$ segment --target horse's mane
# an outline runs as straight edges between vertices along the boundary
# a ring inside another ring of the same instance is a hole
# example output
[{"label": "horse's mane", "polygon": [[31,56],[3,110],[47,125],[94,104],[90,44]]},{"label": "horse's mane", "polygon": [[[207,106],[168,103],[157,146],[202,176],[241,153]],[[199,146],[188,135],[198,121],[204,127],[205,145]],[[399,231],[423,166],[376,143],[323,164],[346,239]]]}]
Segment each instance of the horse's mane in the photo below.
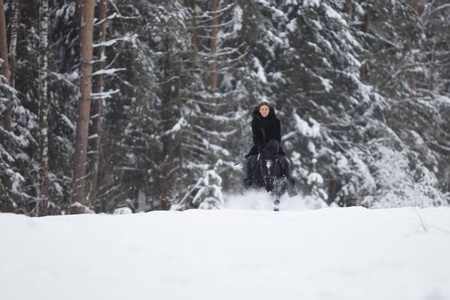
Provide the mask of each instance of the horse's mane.
[{"label": "horse's mane", "polygon": [[276,140],[272,140],[270,141],[262,147],[260,149],[260,154],[265,154],[270,156],[274,156],[278,153],[279,149],[279,142]]}]

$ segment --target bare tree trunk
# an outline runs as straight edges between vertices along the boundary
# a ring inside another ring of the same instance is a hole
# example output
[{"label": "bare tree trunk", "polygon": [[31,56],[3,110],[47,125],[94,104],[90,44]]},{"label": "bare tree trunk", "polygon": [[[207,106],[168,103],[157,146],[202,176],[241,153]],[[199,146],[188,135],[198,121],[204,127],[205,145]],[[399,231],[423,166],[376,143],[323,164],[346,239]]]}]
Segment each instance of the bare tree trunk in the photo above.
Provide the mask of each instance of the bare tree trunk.
[{"label": "bare tree trunk", "polygon": [[353,7],[352,6],[352,0],[346,0],[346,5],[348,17],[347,22],[347,23],[350,28],[351,23]]},{"label": "bare tree trunk", "polygon": [[80,85],[81,95],[79,101],[76,135],[75,143],[74,166],[72,189],[72,205],[71,214],[85,213],[85,187],[86,165],[88,133],[90,114],[91,95],[92,89],[92,65],[91,65],[93,53],[93,27],[95,4],[95,0],[84,0],[82,23],[80,34],[81,59],[80,64]]},{"label": "bare tree trunk", "polygon": [[[6,25],[5,15],[4,4],[3,0],[0,0],[0,59],[2,60],[1,65],[1,73],[5,80],[4,84],[9,85],[10,77],[9,73],[8,52],[7,40]],[[11,131],[11,115],[12,99],[10,95],[6,91],[6,108],[2,116],[3,118],[3,128],[7,131]],[[14,208],[11,203],[8,199],[7,193],[2,193],[0,196],[0,200],[2,205],[1,209],[5,212],[12,212]],[[5,176],[2,180],[7,191],[11,191],[12,187],[12,183],[9,177]],[[5,141],[3,147],[9,147],[9,141]],[[0,83],[4,83],[1,79]]]},{"label": "bare tree trunk", "polygon": [[[183,134],[181,130],[177,137],[178,147],[178,157],[179,161],[178,168],[178,195],[181,200],[183,192],[183,187],[185,186],[183,178],[184,178],[183,173]],[[177,77],[178,77],[177,86],[178,93],[177,98],[177,103],[179,111],[179,117],[182,118],[184,117],[182,113],[182,101],[180,92],[182,84],[182,60],[180,56],[178,56],[178,60]]]},{"label": "bare tree trunk", "polygon": [[433,40],[432,61],[431,63],[430,76],[429,89],[432,90],[434,89],[434,75],[435,71],[436,53],[436,37],[434,37]]},{"label": "bare tree trunk", "polygon": [[412,0],[412,6],[414,10],[416,13],[417,15],[418,13],[419,1],[417,0]]},{"label": "bare tree trunk", "polygon": [[[165,40],[166,50],[164,61],[164,94],[165,94],[162,114],[163,124],[163,129],[165,133],[169,131],[173,126],[173,93],[171,76],[172,78],[172,64],[169,41]],[[172,188],[172,176],[171,172],[173,163],[174,149],[174,142],[171,134],[165,134],[164,133],[163,142],[163,152],[165,156],[163,164],[163,179],[161,193],[161,210],[168,210],[170,207],[170,198],[172,195],[171,186]]]},{"label": "bare tree trunk", "polygon": [[83,12],[84,0],[76,0],[76,27],[79,31],[81,28],[81,24],[83,16]]},{"label": "bare tree trunk", "polygon": [[[215,117],[217,114],[218,109],[216,91],[217,93],[217,84],[218,80],[217,69],[217,46],[218,24],[218,0],[212,0],[211,5],[211,48],[210,52],[211,58],[211,75],[210,79],[211,97],[211,131],[217,131],[217,122]],[[215,163],[216,158],[214,153],[215,152],[211,151],[209,157],[209,164],[213,167]],[[216,138],[213,134],[210,139],[212,144],[216,143]]]},{"label": "bare tree trunk", "polygon": [[297,88],[296,82],[297,78],[296,69],[295,67],[291,69],[290,79],[289,94],[289,98],[293,99],[295,97]]},{"label": "bare tree trunk", "polygon": [[14,13],[13,17],[11,33],[10,53],[10,57],[11,65],[10,63],[11,76],[10,80],[11,84],[11,87],[15,88],[16,63],[16,53],[18,34],[18,28],[20,13],[20,0],[15,0],[14,9]]},{"label": "bare tree trunk", "polygon": [[[440,39],[440,33],[435,32],[437,33],[433,36],[433,40],[432,59],[430,69],[430,75],[429,90],[433,90],[434,89],[435,79],[436,61],[437,57],[436,47],[437,49]],[[441,16],[442,18],[441,12],[439,9],[437,12],[436,10],[434,17],[436,20],[440,20]],[[434,5],[434,7],[440,7],[441,5],[441,1],[437,0]],[[429,15],[428,18],[430,17]]]},{"label": "bare tree trunk", "polygon": [[[7,85],[10,85],[10,79],[8,55],[8,49],[6,27],[6,23],[4,5],[4,1],[0,0],[0,57],[3,61],[1,67],[1,74],[5,77]],[[11,119],[12,99],[10,95],[7,96],[6,108],[3,114],[4,129],[7,131],[11,131]]]},{"label": "bare tree trunk", "polygon": [[218,0],[212,0],[211,7],[211,18],[212,16],[211,25],[211,60],[212,58],[211,67],[211,80],[210,85],[211,83],[212,103],[212,110],[211,112],[214,117],[217,112],[217,99],[215,94],[217,89],[217,46],[218,24],[218,12],[217,14],[218,6]]},{"label": "bare tree trunk", "polygon": [[[370,23],[371,7],[370,5],[367,5],[366,18],[365,31],[366,35],[369,31],[370,27]],[[363,63],[361,67],[361,72],[360,74],[361,82],[363,82],[365,81],[366,65],[367,54],[366,53],[364,54]]]},{"label": "bare tree trunk", "polygon": [[[410,86],[411,89],[414,90],[416,89],[416,76],[415,72],[416,68],[415,63],[412,68],[412,70]],[[418,0],[413,0],[412,4],[414,11],[415,9],[416,14],[418,14]],[[417,48],[417,44],[414,42],[413,41],[412,50],[413,52],[414,53]],[[413,53],[413,59],[414,61],[415,59],[415,58]]]},{"label": "bare tree trunk", "polygon": [[[196,8],[197,5],[196,0],[191,0],[192,16],[193,17],[192,22],[192,54],[191,75],[190,73],[191,81],[190,93],[191,95],[191,104],[188,104],[191,111],[194,110],[192,100],[196,99],[196,75],[197,60],[198,50],[200,45],[199,41],[199,37],[197,25]],[[194,155],[194,150],[192,146],[194,142],[194,130],[189,130],[188,136],[188,140],[187,144],[190,145],[188,157],[189,161],[193,161]],[[189,119],[189,123],[192,128],[195,127],[196,121],[195,117],[192,114]],[[187,174],[188,181],[193,177],[193,172],[192,168],[189,168]],[[187,207],[191,207],[191,197],[187,202]]]},{"label": "bare tree trunk", "polygon": [[48,78],[47,80],[48,72],[48,33],[49,11],[48,0],[41,0],[40,13],[40,39],[39,54],[40,64],[39,68],[40,106],[39,122],[40,130],[40,138],[39,142],[40,150],[40,172],[42,187],[41,185],[40,197],[41,199],[39,207],[39,216],[46,216],[48,213],[49,187],[48,168],[48,105]]},{"label": "bare tree trunk", "polygon": [[[91,143],[91,152],[94,153],[90,163],[91,167],[90,179],[91,187],[89,195],[89,201],[92,209],[96,210],[97,206],[98,190],[98,177],[99,163],[101,139],[101,120],[102,104],[103,98],[101,97],[93,100],[92,113],[92,125],[90,128]],[[101,22],[99,30],[99,36],[98,40],[99,44],[104,44],[106,40],[106,29],[107,21],[106,23],[108,0],[101,0],[99,4],[99,14],[98,18]],[[99,46],[97,49],[97,60],[99,60],[97,71],[100,71],[104,69],[105,63],[105,46]],[[94,88],[94,93],[103,93],[104,76],[101,74],[96,77]]]}]

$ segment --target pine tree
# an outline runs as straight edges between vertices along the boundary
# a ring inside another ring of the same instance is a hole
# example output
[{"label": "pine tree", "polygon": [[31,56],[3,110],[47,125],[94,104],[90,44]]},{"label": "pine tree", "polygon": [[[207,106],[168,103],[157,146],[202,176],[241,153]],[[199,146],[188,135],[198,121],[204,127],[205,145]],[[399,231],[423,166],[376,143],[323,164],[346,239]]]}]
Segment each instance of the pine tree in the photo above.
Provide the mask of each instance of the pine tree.
[{"label": "pine tree", "polygon": [[99,208],[98,197],[98,181],[100,158],[102,109],[104,94],[104,76],[102,72],[104,71],[106,58],[105,53],[106,32],[108,0],[102,0],[99,4],[99,20],[98,39],[98,43],[96,51],[97,66],[96,71],[98,74],[95,79],[95,84],[93,90],[94,95],[98,95],[93,100],[92,114],[91,119],[92,122],[89,128],[90,144],[89,153],[91,154],[90,163],[89,181],[90,185],[89,194],[89,202],[91,209],[97,212]]},{"label": "pine tree", "polygon": [[2,203],[2,210],[7,212],[12,211],[13,208],[8,196],[12,188],[10,164],[12,160],[10,156],[10,144],[8,134],[11,130],[11,97],[9,89],[9,82],[10,80],[9,71],[8,48],[7,43],[6,24],[5,13],[3,0],[0,0],[0,48],[1,70],[0,84],[1,90],[1,103],[3,107],[1,135],[4,142],[0,146],[0,157],[9,157],[9,159],[2,164],[1,171],[1,187],[2,195],[0,199]]},{"label": "pine tree", "polygon": [[72,196],[72,213],[81,213],[85,212],[85,187],[86,165],[88,134],[88,130],[90,115],[90,109],[92,86],[91,76],[92,72],[93,40],[93,29],[95,2],[94,0],[85,0],[84,4],[81,31],[80,33],[81,57],[81,65],[80,72],[81,78],[80,83],[81,95],[79,101],[77,125],[75,144],[74,165]]},{"label": "pine tree", "polygon": [[[449,188],[448,138],[449,40],[448,4],[440,0],[382,1],[216,0],[111,1],[106,23],[99,10],[95,31],[108,24],[104,41],[95,42],[93,90],[92,96],[88,153],[90,163],[86,179],[83,211],[88,206],[99,212],[113,213],[117,207],[127,207],[133,211],[145,211],[164,208],[181,209],[198,207],[202,201],[196,195],[213,195],[196,185],[214,165],[216,178],[221,178],[223,192],[239,192],[243,172],[240,163],[252,145],[250,127],[252,105],[267,100],[274,104],[282,124],[283,146],[290,160],[294,177],[307,199],[324,199],[344,205],[364,205],[370,207],[413,205],[440,205],[448,203],[445,193]],[[39,51],[42,38],[33,33],[40,31],[39,1],[20,1],[20,19],[18,0],[14,4],[4,6],[9,22],[4,25],[6,36],[11,37],[9,86],[4,75],[1,85],[1,114],[7,112],[7,96],[11,97],[11,130],[6,130],[2,117],[0,152],[0,165],[2,210],[39,215],[41,200],[41,179],[39,111],[43,80],[37,80],[43,62]],[[80,71],[85,61],[81,60],[80,35],[83,0],[55,2],[49,7],[48,80],[48,160],[48,214],[70,213],[74,165],[74,140],[76,135],[77,101],[81,98]]]}]

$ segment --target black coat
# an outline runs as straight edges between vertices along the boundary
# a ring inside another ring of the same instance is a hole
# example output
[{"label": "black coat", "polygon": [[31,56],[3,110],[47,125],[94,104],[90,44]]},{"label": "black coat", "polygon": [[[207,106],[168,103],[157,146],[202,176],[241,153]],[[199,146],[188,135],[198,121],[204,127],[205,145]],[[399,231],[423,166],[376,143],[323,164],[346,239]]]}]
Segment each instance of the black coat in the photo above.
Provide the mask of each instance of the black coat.
[{"label": "black coat", "polygon": [[[258,154],[258,147],[274,139],[278,141],[281,145],[281,125],[279,120],[276,116],[274,110],[270,106],[270,111],[267,117],[263,118],[258,109],[253,110],[252,129],[253,141],[254,145],[250,151],[245,157]],[[286,155],[284,151],[280,145],[278,154],[285,156]]]}]

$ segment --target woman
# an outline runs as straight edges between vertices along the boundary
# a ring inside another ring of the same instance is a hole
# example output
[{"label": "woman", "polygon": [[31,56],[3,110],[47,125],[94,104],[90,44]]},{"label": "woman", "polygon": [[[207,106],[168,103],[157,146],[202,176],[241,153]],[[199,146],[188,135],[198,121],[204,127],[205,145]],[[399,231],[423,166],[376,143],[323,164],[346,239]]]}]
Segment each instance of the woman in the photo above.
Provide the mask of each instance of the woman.
[{"label": "woman", "polygon": [[[244,185],[244,189],[248,189],[252,184],[252,176],[254,167],[256,164],[258,156],[258,147],[267,143],[271,140],[277,140],[281,145],[281,125],[279,120],[276,116],[274,107],[268,102],[262,102],[255,106],[253,111],[252,128],[252,132],[254,145],[250,151],[245,157],[246,157]],[[286,157],[286,154],[280,144],[278,153],[280,157],[279,159],[284,175],[289,179],[290,185],[288,192],[290,196],[295,196],[294,182],[290,177],[289,163]]]}]

